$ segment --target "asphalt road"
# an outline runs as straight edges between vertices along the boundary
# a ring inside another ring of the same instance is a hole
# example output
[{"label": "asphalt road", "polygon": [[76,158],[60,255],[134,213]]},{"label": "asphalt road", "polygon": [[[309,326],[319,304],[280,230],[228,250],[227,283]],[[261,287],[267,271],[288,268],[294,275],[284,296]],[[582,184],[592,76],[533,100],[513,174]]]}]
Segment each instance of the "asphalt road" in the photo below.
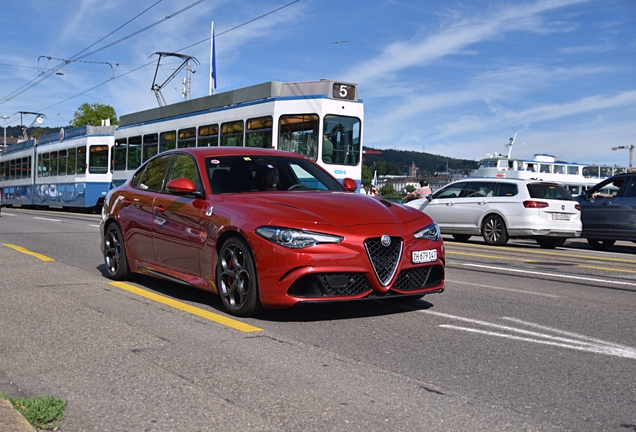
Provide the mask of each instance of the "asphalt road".
[{"label": "asphalt road", "polygon": [[595,252],[579,239],[555,250],[539,249],[533,241],[514,241],[505,247],[487,247],[477,238],[465,244],[447,240],[447,290],[409,305],[378,301],[304,307],[272,311],[259,319],[228,320],[218,299],[209,293],[143,277],[123,287],[111,284],[105,276],[99,245],[98,216],[3,208],[0,231],[0,372],[29,396],[50,394],[69,401],[61,431],[184,431],[231,430],[390,431],[437,430],[444,431],[507,430],[636,431],[636,244],[622,243],[614,252]]}]

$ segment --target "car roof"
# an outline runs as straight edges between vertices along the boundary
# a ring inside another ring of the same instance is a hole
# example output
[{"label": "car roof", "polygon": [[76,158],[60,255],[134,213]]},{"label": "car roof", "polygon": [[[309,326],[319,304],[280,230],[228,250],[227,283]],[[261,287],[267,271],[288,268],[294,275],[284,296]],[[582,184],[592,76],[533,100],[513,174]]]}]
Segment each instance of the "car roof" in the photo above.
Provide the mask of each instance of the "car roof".
[{"label": "car roof", "polygon": [[525,184],[542,184],[563,185],[563,183],[552,181],[546,181],[538,179],[529,179],[511,178],[489,177],[467,177],[452,182],[451,184],[467,181],[479,181],[502,182],[515,182]]},{"label": "car roof", "polygon": [[267,148],[243,147],[193,147],[189,148],[179,148],[160,153],[165,155],[165,154],[177,152],[184,152],[199,156],[258,156],[267,156],[272,157],[276,156],[289,157],[293,157],[301,159],[306,159],[305,157],[297,153],[280,150],[269,149]]}]

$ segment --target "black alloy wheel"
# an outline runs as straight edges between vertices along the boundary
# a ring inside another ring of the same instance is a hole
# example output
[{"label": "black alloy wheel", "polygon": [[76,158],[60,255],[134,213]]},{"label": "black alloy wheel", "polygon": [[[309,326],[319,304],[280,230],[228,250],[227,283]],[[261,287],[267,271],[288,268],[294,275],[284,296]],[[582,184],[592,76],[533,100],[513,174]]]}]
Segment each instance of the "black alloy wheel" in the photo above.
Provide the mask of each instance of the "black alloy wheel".
[{"label": "black alloy wheel", "polygon": [[615,244],[615,240],[603,239],[605,240],[591,239],[587,239],[588,242],[594,249],[599,250],[606,250],[613,246]]},{"label": "black alloy wheel", "polygon": [[509,239],[504,221],[499,216],[491,215],[486,218],[483,222],[482,229],[482,235],[486,243],[490,245],[499,246],[505,245]]},{"label": "black alloy wheel", "polygon": [[116,223],[110,223],[106,229],[104,237],[104,256],[107,272],[109,277],[114,280],[121,281],[126,280],[130,277],[125,246],[123,236],[119,227]]},{"label": "black alloy wheel", "polygon": [[452,234],[452,237],[456,240],[460,242],[464,242],[468,241],[471,237],[471,235],[463,234]]},{"label": "black alloy wheel", "polygon": [[555,237],[538,237],[535,239],[537,243],[541,248],[552,249],[562,246],[566,240],[565,238]]},{"label": "black alloy wheel", "polygon": [[248,245],[242,238],[236,236],[230,238],[223,243],[218,256],[216,272],[217,287],[224,306],[232,315],[243,317],[255,316],[264,311],[263,307],[260,302],[254,258]]}]

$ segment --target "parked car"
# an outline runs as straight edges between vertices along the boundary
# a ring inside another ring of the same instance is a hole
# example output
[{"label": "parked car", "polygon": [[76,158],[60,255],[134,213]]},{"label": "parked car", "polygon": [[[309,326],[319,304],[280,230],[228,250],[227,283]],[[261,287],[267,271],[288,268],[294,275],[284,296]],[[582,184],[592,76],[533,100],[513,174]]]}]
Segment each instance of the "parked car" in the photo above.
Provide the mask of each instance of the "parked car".
[{"label": "parked car", "polygon": [[108,276],[116,280],[125,280],[133,273],[143,273],[218,293],[227,312],[239,316],[253,316],[268,308],[291,306],[298,303],[387,298],[415,299],[427,294],[443,292],[444,286],[444,249],[438,226],[431,218],[416,210],[378,198],[355,193],[357,182],[347,178],[341,183],[312,161],[297,154],[274,150],[237,147],[180,148],[162,153],[144,163],[129,180],[106,195],[101,220],[102,248]]},{"label": "parked car", "polygon": [[515,179],[493,178],[466,178],[443,187],[425,199],[414,200],[405,204],[423,211],[438,223],[442,234],[451,234],[457,241],[467,241],[471,236],[482,235],[486,243],[492,245],[505,245],[509,238],[533,238],[542,248],[554,248],[562,245],[567,238],[579,237],[582,228],[579,204],[564,186],[556,183]]},{"label": "parked car", "polygon": [[578,201],[581,207],[581,213],[583,225],[582,237],[586,238],[589,244],[594,248],[600,250],[605,250],[614,245],[617,240],[636,241],[636,173],[630,173],[613,176],[599,183],[579,196]]}]

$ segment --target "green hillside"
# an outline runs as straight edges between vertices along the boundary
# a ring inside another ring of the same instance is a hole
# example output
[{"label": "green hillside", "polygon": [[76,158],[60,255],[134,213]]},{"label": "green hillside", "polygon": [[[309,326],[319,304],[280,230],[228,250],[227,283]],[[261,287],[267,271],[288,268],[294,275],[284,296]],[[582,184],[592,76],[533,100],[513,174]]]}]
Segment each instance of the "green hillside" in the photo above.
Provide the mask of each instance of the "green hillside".
[{"label": "green hillside", "polygon": [[[418,169],[417,176],[430,177],[436,173],[449,172],[468,174],[472,170],[477,168],[478,162],[473,160],[457,159],[426,153],[413,151],[393,150],[380,150],[382,155],[369,154],[365,154],[363,160],[363,164],[368,167],[374,164],[382,165],[389,164],[395,165],[399,170],[400,174],[408,174],[410,166],[414,163]],[[399,174],[397,172],[386,172],[386,174]],[[366,150],[376,150],[378,149],[363,148]],[[393,167],[391,171],[396,169]]]}]

